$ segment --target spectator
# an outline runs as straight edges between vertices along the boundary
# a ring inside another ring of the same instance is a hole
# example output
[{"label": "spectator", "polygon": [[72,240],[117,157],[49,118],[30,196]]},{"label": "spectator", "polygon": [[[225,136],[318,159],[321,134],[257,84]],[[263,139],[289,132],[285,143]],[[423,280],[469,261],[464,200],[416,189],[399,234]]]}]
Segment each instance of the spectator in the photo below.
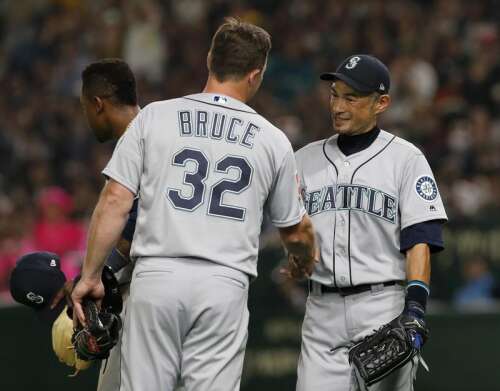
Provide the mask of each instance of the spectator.
[{"label": "spectator", "polygon": [[73,203],[71,197],[63,189],[56,187],[51,187],[43,189],[38,198],[39,220],[36,222],[34,230],[34,245],[37,251],[46,251],[55,253],[59,255],[61,259],[61,268],[67,277],[71,278],[78,274],[81,258],[81,254],[85,247],[85,228],[83,224],[70,218],[70,215],[73,209]]},{"label": "spectator", "polygon": [[468,311],[481,311],[486,310],[495,306],[494,292],[495,288],[495,280],[491,272],[487,261],[484,257],[477,255],[465,261],[462,270],[463,278],[465,282],[463,286],[458,289],[453,298],[453,303],[457,309]]},{"label": "spectator", "polygon": [[[398,103],[384,118],[383,126],[395,130],[418,144],[430,158],[452,223],[473,222],[491,218],[500,207],[500,124],[500,62],[499,7],[496,1],[435,0],[431,1],[403,0],[361,1],[354,6],[347,0],[329,2],[241,0],[236,2],[227,0],[154,0],[138,1],[97,0],[92,2],[50,0],[44,1],[0,2],[0,87],[9,93],[0,94],[0,198],[8,201],[10,213],[0,211],[0,220],[11,222],[8,229],[0,229],[0,270],[8,270],[13,256],[22,248],[32,246],[30,218],[39,193],[48,186],[57,184],[76,202],[73,213],[64,212],[65,223],[83,228],[102,184],[100,173],[113,148],[95,143],[83,120],[78,99],[80,68],[94,58],[119,56],[128,60],[137,74],[142,106],[152,101],[196,92],[205,78],[202,54],[209,45],[208,38],[225,15],[236,15],[263,26],[273,33],[273,48],[263,88],[251,104],[273,122],[282,126],[297,149],[308,142],[329,136],[329,129],[324,126],[328,113],[328,88],[318,83],[317,74],[336,65],[340,59],[354,52],[371,52],[389,64],[394,77],[393,90]],[[83,244],[57,238],[54,242],[65,252],[80,251]],[[50,233],[45,230],[43,245],[50,242]],[[76,237],[73,229],[65,228]]]}]

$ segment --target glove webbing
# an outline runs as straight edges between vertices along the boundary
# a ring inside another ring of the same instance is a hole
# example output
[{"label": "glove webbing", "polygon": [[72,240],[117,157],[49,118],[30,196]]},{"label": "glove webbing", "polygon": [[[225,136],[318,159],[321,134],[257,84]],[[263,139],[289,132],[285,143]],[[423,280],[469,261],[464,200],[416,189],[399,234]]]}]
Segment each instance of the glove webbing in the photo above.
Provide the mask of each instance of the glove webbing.
[{"label": "glove webbing", "polygon": [[374,335],[367,337],[352,348],[349,353],[349,361],[354,364],[365,382],[366,386],[370,386],[406,364],[417,352],[407,341],[407,335],[403,328],[393,328],[393,326],[385,325]]}]

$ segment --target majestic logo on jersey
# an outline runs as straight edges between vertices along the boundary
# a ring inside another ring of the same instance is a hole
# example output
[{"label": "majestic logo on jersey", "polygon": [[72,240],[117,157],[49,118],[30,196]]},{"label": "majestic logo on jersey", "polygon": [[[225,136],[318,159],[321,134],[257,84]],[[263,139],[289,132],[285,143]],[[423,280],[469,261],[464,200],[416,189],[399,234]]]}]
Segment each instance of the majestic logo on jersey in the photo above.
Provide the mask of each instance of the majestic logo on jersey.
[{"label": "majestic logo on jersey", "polygon": [[345,66],[345,68],[350,69],[352,69],[356,67],[358,63],[361,59],[361,58],[357,56],[353,56],[355,57],[350,58],[348,62]]},{"label": "majestic logo on jersey", "polygon": [[433,178],[425,175],[418,178],[416,182],[415,189],[418,195],[422,198],[427,201],[432,201],[436,199],[438,194],[437,186]]},{"label": "majestic logo on jersey", "polygon": [[336,186],[326,186],[321,189],[309,192],[303,191],[303,195],[305,207],[309,215],[313,215],[334,210],[347,210],[360,211],[374,216],[395,224],[397,219],[398,209],[398,202],[396,198],[377,189],[355,184],[339,184]]}]

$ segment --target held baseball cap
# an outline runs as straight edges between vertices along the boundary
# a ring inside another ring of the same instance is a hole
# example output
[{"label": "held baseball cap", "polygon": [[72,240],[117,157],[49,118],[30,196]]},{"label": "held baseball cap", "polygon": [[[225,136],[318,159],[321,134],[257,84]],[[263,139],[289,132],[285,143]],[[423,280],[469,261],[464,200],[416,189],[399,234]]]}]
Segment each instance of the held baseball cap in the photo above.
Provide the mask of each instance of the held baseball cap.
[{"label": "held baseball cap", "polygon": [[50,308],[51,301],[54,296],[64,284],[66,280],[64,273],[60,270],[60,259],[56,254],[48,252],[33,252],[20,257],[11,273],[10,280],[10,291],[13,298],[18,302],[33,308],[40,319],[51,322],[55,320],[66,304],[65,300],[61,300],[57,307],[52,310]]},{"label": "held baseball cap", "polygon": [[390,77],[388,69],[385,64],[375,57],[370,55],[361,54],[351,56],[344,60],[342,64],[337,68],[336,72],[330,73],[324,73],[320,75],[320,79],[330,81],[341,80],[357,91],[364,93],[368,93],[377,92],[381,94],[387,94],[390,87]]}]

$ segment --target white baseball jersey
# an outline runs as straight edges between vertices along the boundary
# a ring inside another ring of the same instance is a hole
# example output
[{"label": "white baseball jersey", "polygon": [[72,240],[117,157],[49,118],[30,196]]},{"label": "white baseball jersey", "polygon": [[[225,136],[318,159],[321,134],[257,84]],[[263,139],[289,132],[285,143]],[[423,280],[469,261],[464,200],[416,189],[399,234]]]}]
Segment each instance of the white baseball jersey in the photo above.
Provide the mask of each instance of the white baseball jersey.
[{"label": "white baseball jersey", "polygon": [[283,133],[245,104],[226,96],[202,93],[175,99],[153,103],[144,108],[134,120],[119,141],[111,159],[103,173],[126,187],[133,193],[139,195],[139,209],[131,252],[132,257],[195,258],[211,261],[237,269],[253,276],[257,275],[256,263],[258,250],[258,242],[263,213],[267,211],[273,224],[278,227],[292,226],[300,222],[305,212],[298,193],[295,161],[291,144]]},{"label": "white baseball jersey", "polygon": [[430,167],[423,154],[411,143],[382,130],[375,141],[366,149],[348,156],[343,155],[337,144],[338,135],[309,144],[296,153],[298,170],[301,181],[301,190],[307,212],[312,218],[321,251],[321,260],[316,267],[311,279],[325,285],[343,287],[406,279],[405,255],[400,252],[400,233],[402,229],[421,222],[447,218],[437,186]]}]

